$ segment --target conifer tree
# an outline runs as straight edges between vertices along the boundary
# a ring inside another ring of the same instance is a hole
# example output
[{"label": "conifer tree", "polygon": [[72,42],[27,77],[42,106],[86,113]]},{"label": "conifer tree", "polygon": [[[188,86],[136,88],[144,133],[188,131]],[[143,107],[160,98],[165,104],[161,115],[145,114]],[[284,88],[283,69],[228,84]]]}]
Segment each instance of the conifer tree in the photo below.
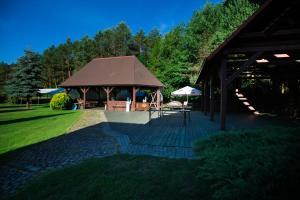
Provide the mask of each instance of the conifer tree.
[{"label": "conifer tree", "polygon": [[31,98],[36,95],[38,90],[41,85],[42,81],[41,80],[41,59],[39,54],[31,51],[29,50],[25,50],[24,56],[18,59],[16,66],[11,79],[8,83],[6,89],[9,97],[12,98],[26,98],[27,109],[28,108],[30,107]]}]

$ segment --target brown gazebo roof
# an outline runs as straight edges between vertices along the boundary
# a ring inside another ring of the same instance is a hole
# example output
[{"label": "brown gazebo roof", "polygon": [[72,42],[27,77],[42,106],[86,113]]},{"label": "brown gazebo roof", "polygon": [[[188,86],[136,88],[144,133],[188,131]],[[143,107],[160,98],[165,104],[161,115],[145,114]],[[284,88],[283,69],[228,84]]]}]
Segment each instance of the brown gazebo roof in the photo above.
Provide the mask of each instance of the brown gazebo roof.
[{"label": "brown gazebo roof", "polygon": [[165,86],[144,66],[135,56],[123,56],[119,57],[99,58],[94,59],[83,67],[82,69],[69,78],[59,86],[63,87],[88,86],[140,86],[157,87],[161,87]]}]

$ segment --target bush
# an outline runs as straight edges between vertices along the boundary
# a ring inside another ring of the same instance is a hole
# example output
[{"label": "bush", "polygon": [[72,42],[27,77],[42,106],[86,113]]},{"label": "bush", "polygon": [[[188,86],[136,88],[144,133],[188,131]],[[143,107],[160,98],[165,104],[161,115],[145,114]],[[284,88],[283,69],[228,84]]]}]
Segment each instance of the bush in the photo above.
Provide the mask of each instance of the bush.
[{"label": "bush", "polygon": [[72,99],[68,94],[64,93],[58,93],[56,94],[52,97],[52,98],[50,102],[50,107],[52,110],[56,110],[71,109],[72,107],[73,101]]},{"label": "bush", "polygon": [[199,141],[194,144],[194,149],[200,157],[200,162],[197,175],[199,180],[204,183],[199,189],[206,191],[211,195],[211,199],[261,199],[292,199],[293,195],[300,194],[298,188],[300,184],[300,161],[299,157],[300,149],[300,128],[290,129],[281,129],[270,129],[251,131],[246,131],[221,133],[203,141]]}]

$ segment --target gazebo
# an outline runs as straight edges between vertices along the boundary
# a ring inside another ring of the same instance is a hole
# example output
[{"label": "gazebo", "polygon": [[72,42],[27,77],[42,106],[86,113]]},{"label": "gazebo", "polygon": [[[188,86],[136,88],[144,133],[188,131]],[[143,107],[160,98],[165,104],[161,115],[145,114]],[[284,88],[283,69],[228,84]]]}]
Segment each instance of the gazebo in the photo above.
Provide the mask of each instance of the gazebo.
[{"label": "gazebo", "polygon": [[141,107],[142,102],[136,102],[136,92],[142,89],[147,89],[153,91],[153,96],[151,104],[158,108],[159,108],[161,103],[160,100],[161,90],[164,86],[135,56],[121,56],[119,57],[96,58],[87,64],[79,71],[65,81],[59,86],[65,88],[67,92],[74,88],[79,92],[83,102],[83,107],[85,108],[88,102],[88,93],[92,90],[98,92],[99,102],[102,91],[106,93],[106,109],[110,111],[114,110],[119,111],[124,111],[126,106],[126,99],[114,99],[112,92],[115,90],[124,91],[130,94],[131,106],[131,110],[135,111],[137,107]]},{"label": "gazebo", "polygon": [[[203,98],[203,109],[205,114],[210,112],[210,119],[214,120],[214,107],[216,99],[216,94],[220,93],[220,129],[225,130],[225,124],[227,105],[227,98],[235,95],[241,99],[247,99],[238,91],[241,85],[241,81],[249,79],[258,80],[267,80],[272,84],[270,88],[267,88],[275,97],[266,103],[272,103],[282,96],[280,91],[283,86],[288,86],[290,91],[294,91],[294,101],[299,102],[300,64],[300,58],[299,54],[300,48],[300,2],[296,0],[279,1],[275,0],[268,0],[262,7],[250,17],[223,43],[204,61],[197,83],[200,84],[204,93]],[[249,104],[249,102],[244,101],[243,103],[256,114],[255,108]]]}]

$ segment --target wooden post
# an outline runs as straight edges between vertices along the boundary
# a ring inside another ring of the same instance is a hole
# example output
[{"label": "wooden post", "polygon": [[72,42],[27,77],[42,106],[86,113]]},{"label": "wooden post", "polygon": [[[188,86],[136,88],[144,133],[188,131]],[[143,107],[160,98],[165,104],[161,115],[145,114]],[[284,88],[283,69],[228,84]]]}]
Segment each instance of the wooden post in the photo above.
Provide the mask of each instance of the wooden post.
[{"label": "wooden post", "polygon": [[156,98],[157,102],[157,108],[159,111],[160,107],[160,102],[161,104],[160,98],[161,100],[160,93],[160,88],[158,88],[156,94],[156,96],[157,100]]},{"label": "wooden post", "polygon": [[84,88],[81,88],[82,93],[83,91],[83,109],[85,109],[86,105],[86,93],[88,92],[89,88],[87,87],[83,87]]},{"label": "wooden post", "polygon": [[201,83],[200,87],[202,90],[201,99],[201,103],[200,101],[201,105],[201,111],[204,112],[204,84],[202,81],[202,85]]},{"label": "wooden post", "polygon": [[106,92],[107,100],[107,104],[106,102],[107,108],[108,111],[108,104],[110,96],[110,94],[113,89],[113,87],[109,88],[111,87],[105,87],[107,88],[103,87],[102,87],[105,92]]},{"label": "wooden post", "polygon": [[132,110],[135,111],[136,97],[136,88],[137,87],[133,86],[132,91],[133,92],[132,97]]},{"label": "wooden post", "polygon": [[221,130],[225,130],[226,116],[227,97],[227,85],[226,81],[227,71],[227,65],[225,57],[221,62],[220,75],[220,81],[221,95],[220,112],[220,128]]},{"label": "wooden post", "polygon": [[214,95],[214,81],[212,76],[210,79],[210,120],[213,121],[214,119],[214,103],[215,105],[214,98],[215,100]]},{"label": "wooden post", "polygon": [[208,82],[209,81],[205,80],[204,85],[204,115],[207,115],[209,103],[209,91],[208,87],[209,88]]}]

